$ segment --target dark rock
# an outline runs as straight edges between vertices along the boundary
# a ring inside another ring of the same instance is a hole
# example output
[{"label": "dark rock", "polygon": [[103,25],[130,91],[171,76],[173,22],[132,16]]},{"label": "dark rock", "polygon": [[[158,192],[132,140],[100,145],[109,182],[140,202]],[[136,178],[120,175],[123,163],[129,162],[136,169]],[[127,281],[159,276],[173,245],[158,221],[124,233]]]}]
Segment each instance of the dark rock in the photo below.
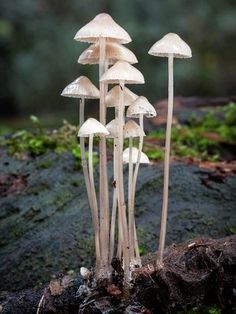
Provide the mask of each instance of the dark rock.
[{"label": "dark rock", "polygon": [[[51,274],[59,271],[65,273],[70,270],[78,270],[79,266],[91,267],[94,263],[94,251],[93,234],[84,181],[82,174],[76,168],[76,163],[74,157],[68,153],[60,155],[49,153],[31,160],[18,160],[1,151],[1,157],[0,170],[1,176],[10,176],[27,178],[24,187],[5,195],[0,200],[0,274],[1,278],[0,289],[12,291],[39,285],[50,280]],[[236,177],[228,175],[222,180],[211,175],[210,188],[201,181],[209,178],[209,172],[203,173],[197,166],[176,162],[171,165],[169,213],[167,243],[179,243],[198,236],[222,237],[231,234],[230,229],[236,226],[236,201],[235,197]],[[159,233],[163,178],[163,163],[158,165],[142,166],[138,178],[136,204],[136,214],[140,247],[143,252],[156,251]],[[112,178],[110,170],[110,187],[112,190]],[[9,163],[7,167],[3,164]]]}]

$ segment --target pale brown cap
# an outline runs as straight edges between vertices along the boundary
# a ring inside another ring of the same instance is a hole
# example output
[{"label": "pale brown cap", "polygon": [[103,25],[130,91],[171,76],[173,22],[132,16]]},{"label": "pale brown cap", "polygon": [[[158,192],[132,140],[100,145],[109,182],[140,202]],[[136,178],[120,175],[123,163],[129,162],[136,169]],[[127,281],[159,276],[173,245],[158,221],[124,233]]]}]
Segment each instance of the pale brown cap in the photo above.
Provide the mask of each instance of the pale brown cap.
[{"label": "pale brown cap", "polygon": [[[106,49],[105,58],[108,64],[111,65],[118,61],[119,60],[125,61],[131,64],[134,64],[138,62],[137,58],[136,57],[132,51],[124,46],[116,42],[110,41],[106,43]],[[99,42],[98,42],[94,44],[93,44],[83,51],[78,60],[78,63],[85,65],[86,64],[99,64]]]},{"label": "pale brown cap", "polygon": [[78,134],[79,137],[87,137],[90,135],[97,135],[104,136],[109,134],[109,133],[105,126],[95,119],[94,118],[90,118],[84,122],[80,128]]},{"label": "pale brown cap", "polygon": [[[120,85],[116,85],[108,92],[105,98],[105,103],[107,107],[115,107],[119,106],[119,99]],[[126,87],[124,89],[124,106],[129,106],[138,96],[131,91],[131,90]]]},{"label": "pale brown cap", "polygon": [[85,76],[81,76],[75,80],[66,87],[65,88],[62,92],[61,95],[66,97],[81,98],[83,97],[89,99],[96,99],[100,98],[100,93],[96,86],[86,77]]},{"label": "pale brown cap", "polygon": [[168,57],[171,53],[176,58],[191,58],[192,56],[191,48],[187,45],[187,43],[180,38],[180,36],[174,33],[168,33],[161,39],[154,44],[150,49],[148,53],[151,55],[162,57]]},{"label": "pale brown cap", "polygon": [[125,84],[142,84],[145,82],[142,73],[137,69],[135,67],[124,61],[118,61],[110,68],[104,73],[100,80],[100,81],[105,82],[109,84],[116,84],[120,82],[120,81],[124,81]]},{"label": "pale brown cap", "polygon": [[125,44],[131,42],[131,39],[128,33],[118,24],[114,21],[110,15],[105,13],[101,13],[96,16],[96,17],[83,27],[77,32],[74,38],[77,41],[93,43],[96,42],[99,37],[101,37],[114,40],[120,43]]},{"label": "pale brown cap", "polygon": [[155,109],[150,103],[147,99],[147,98],[143,96],[139,96],[128,108],[126,115],[127,117],[134,118],[139,118],[140,114],[142,114],[146,117],[151,118],[156,116],[157,114]]},{"label": "pale brown cap", "polygon": [[123,130],[123,134],[124,138],[136,137],[145,136],[145,134],[143,130],[141,128],[136,122],[132,120],[128,120],[124,126]]}]

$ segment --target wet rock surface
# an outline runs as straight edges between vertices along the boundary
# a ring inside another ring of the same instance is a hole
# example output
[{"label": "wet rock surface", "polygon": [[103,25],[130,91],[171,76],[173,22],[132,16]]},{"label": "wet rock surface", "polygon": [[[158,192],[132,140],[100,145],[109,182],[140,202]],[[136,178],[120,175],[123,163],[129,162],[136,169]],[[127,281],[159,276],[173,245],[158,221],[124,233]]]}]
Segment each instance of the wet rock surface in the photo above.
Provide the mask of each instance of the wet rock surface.
[{"label": "wet rock surface", "polygon": [[[76,270],[81,266],[89,267],[93,265],[94,259],[94,253],[93,236],[90,213],[82,173],[76,169],[76,163],[74,157],[68,153],[62,154],[48,153],[34,159],[18,160],[7,155],[5,151],[1,149],[0,178],[0,274],[1,278],[0,289],[12,291],[39,285],[48,281],[52,273]],[[235,175],[227,175],[221,180],[217,180],[212,176],[213,170],[201,169],[195,165],[178,162],[172,162],[171,169],[168,231],[167,236],[167,244],[180,242],[199,236],[222,237],[231,234],[231,230],[236,226],[236,202],[235,197],[236,179]],[[137,187],[136,208],[136,215],[140,247],[143,253],[156,250],[159,231],[162,196],[163,172],[163,163],[158,165],[142,166],[140,170]],[[112,190],[112,177],[109,184]]]}]

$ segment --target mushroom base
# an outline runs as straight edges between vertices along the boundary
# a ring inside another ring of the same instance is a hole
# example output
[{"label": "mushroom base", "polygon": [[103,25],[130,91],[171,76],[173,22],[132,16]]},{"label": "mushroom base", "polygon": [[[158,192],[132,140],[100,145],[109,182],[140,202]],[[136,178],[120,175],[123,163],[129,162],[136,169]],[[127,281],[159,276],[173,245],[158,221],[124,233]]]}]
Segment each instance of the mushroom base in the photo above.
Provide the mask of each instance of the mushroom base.
[{"label": "mushroom base", "polygon": [[114,272],[111,282],[106,281],[94,282],[93,276],[86,282],[79,276],[75,278],[67,276],[60,276],[52,280],[50,284],[35,290],[30,289],[15,293],[9,293],[5,292],[0,295],[2,313],[15,313],[19,314],[36,313],[40,299],[44,295],[38,313],[134,313],[174,313],[178,310],[186,313],[188,309],[195,307],[200,308],[200,313],[204,313],[204,308],[213,304],[222,310],[222,313],[232,313],[236,310],[233,289],[235,285],[236,251],[236,236],[216,240],[203,238],[197,238],[179,246],[172,245],[165,250],[163,265],[156,265],[156,254],[147,255],[143,259],[143,267],[132,272],[133,280],[129,291],[123,291],[123,273],[119,259],[113,259],[112,264]]}]

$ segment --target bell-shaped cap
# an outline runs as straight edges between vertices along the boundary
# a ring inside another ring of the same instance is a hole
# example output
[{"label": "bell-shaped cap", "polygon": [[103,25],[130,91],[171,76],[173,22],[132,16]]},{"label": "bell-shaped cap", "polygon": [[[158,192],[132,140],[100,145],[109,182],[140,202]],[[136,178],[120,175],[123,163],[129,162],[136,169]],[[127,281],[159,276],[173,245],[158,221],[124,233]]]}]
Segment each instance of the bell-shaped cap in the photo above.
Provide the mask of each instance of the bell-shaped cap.
[{"label": "bell-shaped cap", "polygon": [[67,97],[80,98],[85,97],[83,98],[88,98],[95,99],[100,98],[100,93],[96,86],[86,77],[85,76],[81,76],[75,80],[66,87],[65,88],[62,92],[61,95]]},{"label": "bell-shaped cap", "polygon": [[[132,157],[132,162],[133,164],[137,163],[138,159],[138,149],[136,147],[132,147],[131,151]],[[129,164],[129,154],[130,150],[131,149],[127,148],[123,151],[123,163],[127,164],[128,162]],[[143,164],[149,164],[149,162],[150,162],[148,157],[145,153],[141,152],[140,163]]]},{"label": "bell-shaped cap", "polygon": [[104,73],[100,80],[100,81],[105,82],[109,84],[116,84],[120,82],[120,81],[124,81],[125,84],[143,84],[144,82],[144,78],[141,72],[133,66],[128,63],[129,62],[122,61],[118,61],[110,68]]},{"label": "bell-shaped cap", "polygon": [[154,44],[150,49],[148,53],[151,55],[162,57],[168,57],[171,53],[176,58],[191,58],[192,56],[191,48],[187,45],[187,43],[180,38],[178,34],[172,33],[168,33],[161,39]]},{"label": "bell-shaped cap", "polygon": [[156,116],[157,114],[155,109],[150,103],[147,99],[147,98],[143,96],[139,96],[128,108],[126,115],[127,117],[134,118],[140,118],[138,117],[142,114],[146,117],[151,118]]},{"label": "bell-shaped cap", "polygon": [[[108,92],[105,98],[105,103],[107,107],[115,107],[119,106],[119,101],[120,85],[116,85]],[[138,96],[126,87],[124,87],[124,106],[129,106]]]},{"label": "bell-shaped cap", "polygon": [[90,118],[84,122],[80,128],[78,134],[79,137],[87,137],[90,135],[97,135],[104,136],[109,134],[109,133],[105,126],[103,126],[100,122],[93,118]]},{"label": "bell-shaped cap", "polygon": [[[136,57],[133,52],[129,49],[118,43],[116,42],[110,41],[106,43],[106,49],[105,58],[108,64],[111,65],[115,63],[119,60],[125,61],[131,64],[137,63],[138,61]],[[96,43],[90,46],[85,50],[83,51],[78,60],[78,63],[85,65],[86,64],[99,64],[99,42]]]},{"label": "bell-shaped cap", "polygon": [[111,120],[106,126],[107,131],[108,129],[109,135],[106,137],[111,138],[117,138],[118,136],[118,123],[117,119],[115,119]]},{"label": "bell-shaped cap", "polygon": [[114,21],[110,15],[105,13],[101,13],[96,16],[96,17],[83,27],[77,32],[74,38],[74,40],[83,42],[87,42],[92,43],[96,42],[99,37],[105,38],[117,41],[118,42],[124,44],[131,42],[131,39],[128,33],[119,25]]},{"label": "bell-shaped cap", "polygon": [[128,138],[132,137],[132,138],[136,137],[145,136],[145,134],[143,130],[141,128],[136,122],[132,120],[128,120],[124,126],[123,130],[123,134],[124,138]]}]

